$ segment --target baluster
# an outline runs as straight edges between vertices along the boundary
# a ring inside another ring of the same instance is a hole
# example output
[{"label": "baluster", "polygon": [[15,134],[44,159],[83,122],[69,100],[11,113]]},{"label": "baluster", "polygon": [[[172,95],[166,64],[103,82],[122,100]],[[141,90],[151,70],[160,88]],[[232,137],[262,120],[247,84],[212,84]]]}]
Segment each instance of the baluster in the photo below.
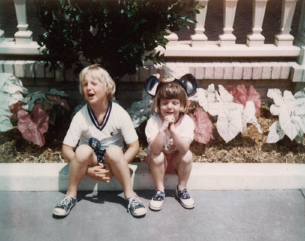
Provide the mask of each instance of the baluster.
[{"label": "baluster", "polygon": [[301,15],[299,24],[298,33],[296,39],[297,40],[299,45],[304,46],[305,44],[305,1],[302,2],[301,11]]},{"label": "baluster", "polygon": [[220,44],[222,47],[235,45],[236,38],[234,34],[233,36],[233,27],[235,16],[237,4],[238,0],[224,0],[224,34],[219,36],[220,42],[221,40]]},{"label": "baluster", "polygon": [[169,42],[168,41],[167,46],[176,46],[178,43],[178,38],[177,34],[172,32],[168,30],[167,32],[169,33],[168,37],[167,35],[166,38]]},{"label": "baluster", "polygon": [[197,22],[195,26],[195,34],[191,36],[192,44],[193,47],[197,47],[206,46],[208,38],[207,37],[204,33],[205,31],[205,24],[207,12],[208,2],[210,0],[202,0],[198,2],[204,7],[198,11],[200,11],[200,13],[196,15],[196,20]]},{"label": "baluster", "polygon": [[4,41],[4,31],[0,29],[0,43]]},{"label": "baluster", "polygon": [[[0,30],[0,43],[3,42],[4,38],[4,32],[1,28]],[[2,8],[3,8],[2,4],[0,4],[0,11],[1,9]],[[1,22],[0,24],[0,29],[1,27]]]},{"label": "baluster", "polygon": [[264,43],[265,37],[261,34],[262,30],[262,26],[266,9],[266,7],[268,0],[254,0],[253,5],[253,23],[252,34],[248,35],[247,38],[247,44],[249,47],[256,46],[262,46]]},{"label": "baluster", "polygon": [[281,30],[280,34],[276,35],[275,38],[275,44],[278,46],[289,46],[293,45],[293,43],[294,37],[290,34],[292,21],[294,15],[296,3],[299,0],[283,0],[282,5],[281,27]]},{"label": "baluster", "polygon": [[32,42],[32,31],[27,30],[28,28],[26,10],[26,0],[14,0],[15,7],[17,19],[18,24],[17,27],[19,31],[14,34],[15,38],[16,44],[27,44]]}]

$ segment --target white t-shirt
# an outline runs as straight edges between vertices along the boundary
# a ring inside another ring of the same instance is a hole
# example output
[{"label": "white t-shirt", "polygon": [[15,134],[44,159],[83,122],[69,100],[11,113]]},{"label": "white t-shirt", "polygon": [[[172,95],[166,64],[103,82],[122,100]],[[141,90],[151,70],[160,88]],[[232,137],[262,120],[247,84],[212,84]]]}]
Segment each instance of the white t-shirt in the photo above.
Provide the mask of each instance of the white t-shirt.
[{"label": "white t-shirt", "polygon": [[63,142],[65,144],[72,147],[76,147],[79,141],[79,145],[84,144],[88,144],[90,138],[93,137],[97,139],[101,142],[102,149],[106,149],[109,145],[115,145],[120,146],[122,149],[125,141],[126,144],[130,144],[138,140],[138,137],[130,117],[128,113],[118,104],[114,102],[110,102],[104,118],[103,123],[99,124],[93,112],[88,104],[82,107],[76,114],[73,118],[69,128]]},{"label": "white t-shirt", "polygon": [[[182,115],[178,121],[178,122],[174,124],[178,132],[181,137],[187,139],[190,143],[193,141],[194,135],[194,128],[195,128],[193,120],[187,115]],[[162,121],[159,115],[155,113],[148,121],[145,129],[145,133],[147,138],[147,142],[149,143],[154,140],[162,126]],[[171,139],[172,139],[169,131],[167,129],[165,140],[165,144],[162,151],[166,153],[170,153],[176,151],[176,147],[170,147],[169,143]],[[147,149],[147,152],[149,155],[150,151],[150,145]]]}]

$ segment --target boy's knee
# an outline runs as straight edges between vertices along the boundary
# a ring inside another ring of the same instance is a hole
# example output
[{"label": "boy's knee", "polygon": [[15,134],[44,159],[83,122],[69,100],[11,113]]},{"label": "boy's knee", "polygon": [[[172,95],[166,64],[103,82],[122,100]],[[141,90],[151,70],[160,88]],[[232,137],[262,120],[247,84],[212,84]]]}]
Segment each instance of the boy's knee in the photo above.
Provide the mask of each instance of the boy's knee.
[{"label": "boy's knee", "polygon": [[113,145],[111,146],[109,146],[106,150],[106,160],[108,163],[119,162],[124,160],[124,154],[121,148],[117,146]]},{"label": "boy's knee", "polygon": [[87,145],[80,145],[75,151],[75,156],[77,161],[80,162],[85,162],[92,159],[93,157],[93,151],[91,147]]}]

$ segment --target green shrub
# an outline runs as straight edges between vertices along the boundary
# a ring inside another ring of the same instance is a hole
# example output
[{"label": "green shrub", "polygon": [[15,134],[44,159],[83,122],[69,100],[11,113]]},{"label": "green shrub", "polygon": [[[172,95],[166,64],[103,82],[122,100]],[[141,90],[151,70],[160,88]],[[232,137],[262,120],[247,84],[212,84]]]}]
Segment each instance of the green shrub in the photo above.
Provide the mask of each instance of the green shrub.
[{"label": "green shrub", "polygon": [[85,0],[33,0],[37,7],[38,16],[46,32],[39,37],[39,44],[46,61],[51,62],[51,69],[55,69],[59,67],[61,62],[67,68],[81,68],[85,65],[95,63],[100,64],[110,73],[113,78],[120,77],[126,74],[132,74],[136,73],[136,68],[143,66],[143,61],[150,60],[156,63],[160,63],[164,62],[164,56],[158,52],[153,51],[158,46],[165,47],[168,41],[165,37],[168,35],[168,30],[174,32],[179,30],[188,26],[188,22],[196,22],[195,17],[201,7],[198,2],[191,0],[168,0],[164,1],[158,0]]}]

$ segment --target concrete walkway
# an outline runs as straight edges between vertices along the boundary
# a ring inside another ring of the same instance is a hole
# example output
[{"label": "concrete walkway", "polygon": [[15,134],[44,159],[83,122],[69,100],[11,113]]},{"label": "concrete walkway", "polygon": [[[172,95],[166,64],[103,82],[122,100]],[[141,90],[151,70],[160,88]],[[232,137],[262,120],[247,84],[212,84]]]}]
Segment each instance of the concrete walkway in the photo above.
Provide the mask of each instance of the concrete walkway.
[{"label": "concrete walkway", "polygon": [[[178,241],[182,240],[203,241],[250,241],[254,240],[265,241],[305,241],[305,201],[304,196],[305,190],[259,190],[237,191],[191,191],[197,206],[192,210],[185,210],[173,197],[173,191],[167,191],[166,202],[163,209],[158,212],[149,211],[144,218],[136,219],[126,212],[126,206],[121,192],[79,192],[77,204],[66,218],[59,219],[52,217],[52,211],[54,207],[63,197],[63,192],[0,192],[0,239],[5,241],[66,240],[93,240],[112,241],[173,240]],[[141,198],[147,205],[154,191],[136,191]]]}]

